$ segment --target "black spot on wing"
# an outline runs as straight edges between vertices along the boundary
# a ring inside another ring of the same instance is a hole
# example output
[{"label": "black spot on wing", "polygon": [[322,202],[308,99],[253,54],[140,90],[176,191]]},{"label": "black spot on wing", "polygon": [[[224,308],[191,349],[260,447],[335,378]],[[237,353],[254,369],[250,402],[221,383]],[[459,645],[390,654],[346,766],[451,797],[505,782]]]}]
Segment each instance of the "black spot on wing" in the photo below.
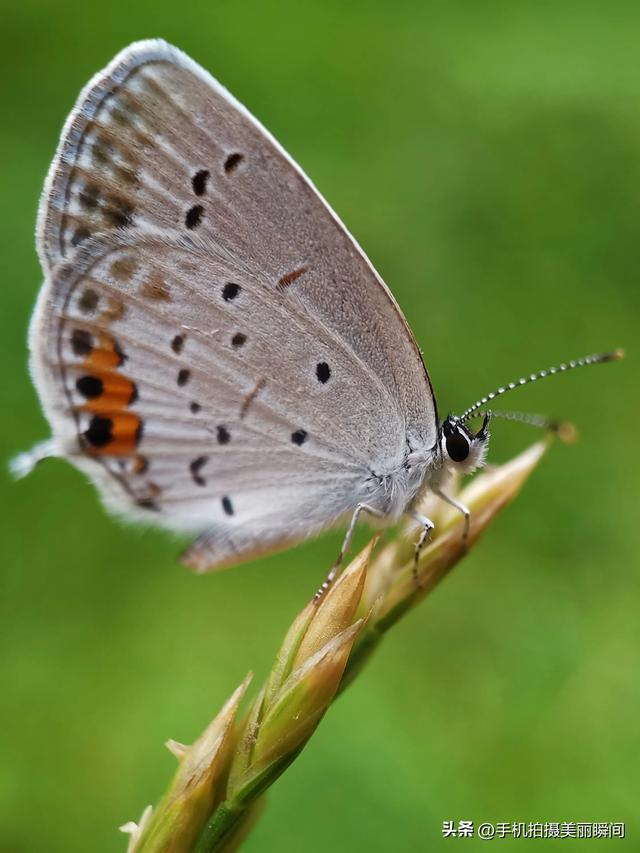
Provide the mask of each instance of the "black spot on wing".
[{"label": "black spot on wing", "polygon": [[180,354],[183,348],[185,339],[184,335],[176,335],[172,340],[171,344],[171,348],[175,354]]},{"label": "black spot on wing", "polygon": [[101,396],[104,390],[103,381],[98,377],[87,375],[78,378],[76,382],[76,388],[81,395],[88,399],[94,399]]},{"label": "black spot on wing", "polygon": [[189,466],[193,480],[198,486],[206,486],[206,481],[200,472],[208,460],[208,456],[200,456],[191,461]]},{"label": "black spot on wing", "polygon": [[228,496],[224,496],[221,500],[223,510],[227,516],[232,516],[234,513],[234,509],[231,501]]},{"label": "black spot on wing", "polygon": [[192,188],[196,196],[202,196],[206,193],[207,184],[210,174],[208,170],[202,169],[195,173],[192,178]]},{"label": "black spot on wing", "polygon": [[201,205],[195,205],[186,212],[185,221],[186,228],[191,230],[199,226],[202,220],[204,212],[204,207]]},{"label": "black spot on wing", "polygon": [[227,428],[223,425],[219,425],[217,428],[217,440],[219,444],[223,445],[229,443],[231,436]]},{"label": "black spot on wing", "polygon": [[190,378],[190,372],[187,368],[183,368],[178,371],[177,382],[178,386],[182,387],[186,385]]},{"label": "black spot on wing", "polygon": [[328,381],[331,376],[331,370],[329,366],[326,362],[321,362],[316,365],[316,374],[318,381],[324,384]]},{"label": "black spot on wing", "polygon": [[111,419],[99,416],[94,416],[91,420],[88,429],[83,432],[84,437],[93,447],[100,448],[106,446],[112,439],[112,433],[113,423]]},{"label": "black spot on wing", "polygon": [[295,431],[291,434],[291,439],[294,444],[300,446],[307,440],[308,434],[304,429],[300,429]]},{"label": "black spot on wing", "polygon": [[71,336],[71,344],[74,354],[78,356],[85,356],[91,353],[93,346],[93,339],[90,333],[82,329],[74,329]]},{"label": "black spot on wing", "polygon": [[240,163],[244,158],[244,155],[238,152],[234,152],[227,157],[224,164],[224,171],[228,174],[234,171]]},{"label": "black spot on wing", "polygon": [[161,510],[158,505],[153,499],[147,498],[142,498],[137,500],[137,506],[141,508],[150,510],[158,512]]},{"label": "black spot on wing", "polygon": [[231,282],[227,282],[224,286],[222,290],[222,296],[224,300],[228,302],[233,300],[237,297],[240,292],[241,288],[237,283]]}]

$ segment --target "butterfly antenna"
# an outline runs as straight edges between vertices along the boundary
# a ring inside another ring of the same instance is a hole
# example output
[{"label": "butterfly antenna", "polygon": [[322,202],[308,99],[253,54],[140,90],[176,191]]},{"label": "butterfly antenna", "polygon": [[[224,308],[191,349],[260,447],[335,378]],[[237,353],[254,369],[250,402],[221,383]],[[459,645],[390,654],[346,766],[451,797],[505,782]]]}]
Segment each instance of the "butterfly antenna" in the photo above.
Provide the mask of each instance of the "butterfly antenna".
[{"label": "butterfly antenna", "polygon": [[624,352],[621,348],[610,352],[590,355],[536,372],[499,388],[478,400],[461,415],[459,420],[463,422],[467,420],[481,408],[496,398],[519,387],[556,374],[581,367],[618,360],[624,357]]},{"label": "butterfly antenna", "polygon": [[[490,410],[491,419],[498,418],[522,423],[554,433],[565,443],[574,443],[578,437],[578,431],[574,424],[570,422],[538,414],[515,411]],[[469,417],[479,417],[484,415],[486,411],[476,411]]]}]

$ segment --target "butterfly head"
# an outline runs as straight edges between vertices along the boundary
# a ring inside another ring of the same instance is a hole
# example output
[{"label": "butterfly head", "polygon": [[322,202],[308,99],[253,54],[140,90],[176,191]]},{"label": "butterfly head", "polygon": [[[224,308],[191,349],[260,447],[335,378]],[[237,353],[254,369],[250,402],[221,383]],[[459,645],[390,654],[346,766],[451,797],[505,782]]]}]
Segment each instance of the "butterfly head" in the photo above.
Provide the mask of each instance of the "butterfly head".
[{"label": "butterfly head", "polygon": [[481,428],[474,434],[459,417],[450,414],[442,423],[440,433],[440,441],[443,458],[456,469],[464,473],[471,473],[484,464],[488,448],[490,414],[486,413]]}]

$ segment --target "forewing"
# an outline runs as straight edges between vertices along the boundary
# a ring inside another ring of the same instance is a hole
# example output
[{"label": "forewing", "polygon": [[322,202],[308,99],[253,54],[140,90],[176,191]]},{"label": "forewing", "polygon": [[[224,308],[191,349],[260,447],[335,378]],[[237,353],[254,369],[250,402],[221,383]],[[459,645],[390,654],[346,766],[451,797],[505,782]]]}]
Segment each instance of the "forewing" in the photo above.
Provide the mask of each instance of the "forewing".
[{"label": "forewing", "polygon": [[40,214],[39,235],[40,253],[46,267],[55,265],[91,234],[124,230],[135,234],[148,227],[161,227],[207,239],[231,257],[238,259],[268,287],[292,288],[318,324],[324,324],[347,342],[396,398],[406,420],[409,433],[420,445],[431,446],[435,441],[437,426],[434,400],[424,365],[409,329],[394,299],[356,243],[304,174],[265,129],[225,89],[186,55],[161,41],[147,41],[129,47],[86,87],[69,119],[48,180]]}]

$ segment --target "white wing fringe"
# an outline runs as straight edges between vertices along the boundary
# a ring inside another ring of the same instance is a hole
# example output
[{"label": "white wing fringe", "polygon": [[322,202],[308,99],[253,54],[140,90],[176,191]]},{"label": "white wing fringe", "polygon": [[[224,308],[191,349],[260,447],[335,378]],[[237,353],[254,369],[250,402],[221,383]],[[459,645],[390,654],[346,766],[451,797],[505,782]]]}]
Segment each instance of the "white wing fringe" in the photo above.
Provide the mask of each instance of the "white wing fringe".
[{"label": "white wing fringe", "polygon": [[9,461],[9,471],[15,479],[20,479],[28,475],[35,467],[39,463],[45,459],[61,455],[57,443],[54,439],[49,439],[37,444],[28,451],[19,454]]}]

